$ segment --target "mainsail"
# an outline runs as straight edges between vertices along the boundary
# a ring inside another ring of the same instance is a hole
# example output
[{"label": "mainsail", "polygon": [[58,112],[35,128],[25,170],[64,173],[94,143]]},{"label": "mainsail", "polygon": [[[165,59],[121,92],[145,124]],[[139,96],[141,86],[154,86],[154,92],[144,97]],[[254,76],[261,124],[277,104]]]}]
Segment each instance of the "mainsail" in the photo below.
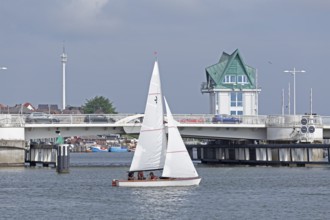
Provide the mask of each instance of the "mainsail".
[{"label": "mainsail", "polygon": [[149,90],[147,100],[144,117],[142,124],[138,142],[131,165],[129,171],[141,171],[150,170],[163,169],[165,159],[166,145],[167,144],[164,123],[163,119],[164,115],[162,95],[161,85],[159,71],[158,63],[156,60],[155,62],[152,75],[150,82]]}]

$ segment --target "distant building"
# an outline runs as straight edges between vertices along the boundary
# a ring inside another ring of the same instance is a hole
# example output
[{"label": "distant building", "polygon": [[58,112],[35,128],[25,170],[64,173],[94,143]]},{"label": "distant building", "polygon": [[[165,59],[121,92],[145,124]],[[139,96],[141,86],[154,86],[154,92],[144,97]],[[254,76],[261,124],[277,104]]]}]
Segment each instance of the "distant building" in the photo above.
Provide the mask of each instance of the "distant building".
[{"label": "distant building", "polygon": [[35,111],[35,108],[31,103],[27,102],[23,104],[24,108],[27,108],[28,110]]},{"label": "distant building", "polygon": [[81,112],[83,112],[81,107],[70,106],[66,106],[66,108],[61,112],[64,114],[84,114]]},{"label": "distant building", "polygon": [[258,115],[258,94],[261,90],[258,88],[257,81],[257,76],[256,69],[245,64],[240,54],[238,49],[231,54],[223,53],[218,63],[206,68],[206,82],[202,82],[201,93],[209,93],[210,105],[210,113],[213,114],[246,115]]},{"label": "distant building", "polygon": [[58,105],[54,104],[39,104],[37,110],[35,111],[48,113],[53,114],[60,114],[61,112],[61,111],[58,107]]},{"label": "distant building", "polygon": [[26,102],[28,103],[20,104],[15,104],[17,105],[10,107],[12,106],[7,106],[0,104],[0,114],[29,114],[34,111],[34,108],[30,103]]},{"label": "distant building", "polygon": [[81,112],[83,112],[81,107],[67,106],[67,108],[66,109],[62,111],[59,109],[57,104],[39,104],[37,108],[34,107],[31,103],[27,102],[23,103],[25,104],[17,104],[14,106],[9,106],[2,104],[0,104],[0,114],[29,114],[33,112],[43,112],[49,114],[84,114]]},{"label": "distant building", "polygon": [[9,107],[6,105],[0,103],[0,112],[1,114],[5,114],[9,112]]}]

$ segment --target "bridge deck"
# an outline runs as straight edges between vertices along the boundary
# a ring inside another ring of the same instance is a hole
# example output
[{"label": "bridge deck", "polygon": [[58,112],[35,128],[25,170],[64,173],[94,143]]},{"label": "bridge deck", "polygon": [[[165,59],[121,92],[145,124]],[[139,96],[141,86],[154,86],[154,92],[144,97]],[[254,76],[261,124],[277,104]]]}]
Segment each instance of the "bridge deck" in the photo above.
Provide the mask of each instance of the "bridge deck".
[{"label": "bridge deck", "polygon": [[[234,119],[214,122],[214,115],[202,114],[190,114],[188,115],[174,115],[181,133],[184,137],[211,138],[256,139],[256,140],[278,139],[278,137],[273,137],[271,133],[275,129],[282,130],[279,132],[287,133],[287,136],[294,139],[298,134],[290,134],[295,130],[299,132],[302,125],[300,120],[307,117],[312,124],[316,128],[318,136],[324,138],[330,138],[330,116],[306,115],[285,115],[235,116]],[[143,120],[143,114],[122,114],[100,115],[51,115],[57,120],[47,120],[35,121],[27,120],[27,115],[16,115],[0,114],[0,128],[20,127],[25,129],[27,135],[26,139],[37,137],[39,134],[41,138],[54,137],[54,131],[60,130],[63,135],[71,136],[109,133],[126,134],[139,134],[141,123]]]}]

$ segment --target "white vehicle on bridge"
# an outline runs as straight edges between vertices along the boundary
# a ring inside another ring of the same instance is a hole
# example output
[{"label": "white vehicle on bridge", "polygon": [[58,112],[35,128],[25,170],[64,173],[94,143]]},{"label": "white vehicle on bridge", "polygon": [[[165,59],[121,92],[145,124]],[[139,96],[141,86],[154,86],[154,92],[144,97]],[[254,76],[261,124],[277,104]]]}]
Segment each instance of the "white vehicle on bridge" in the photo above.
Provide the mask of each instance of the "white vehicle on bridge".
[{"label": "white vehicle on bridge", "polygon": [[49,114],[47,114],[43,112],[34,112],[27,116],[27,118],[25,120],[26,123],[59,123],[59,119]]}]

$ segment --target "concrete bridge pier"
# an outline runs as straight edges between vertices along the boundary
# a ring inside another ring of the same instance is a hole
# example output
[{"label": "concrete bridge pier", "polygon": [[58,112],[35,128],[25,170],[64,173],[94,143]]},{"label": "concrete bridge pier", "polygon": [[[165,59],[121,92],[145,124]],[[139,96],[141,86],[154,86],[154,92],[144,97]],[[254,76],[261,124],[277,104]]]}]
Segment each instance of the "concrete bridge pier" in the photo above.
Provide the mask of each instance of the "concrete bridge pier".
[{"label": "concrete bridge pier", "polygon": [[24,165],[25,157],[25,141],[21,140],[0,140],[0,166],[22,166]]},{"label": "concrete bridge pier", "polygon": [[24,129],[23,127],[0,127],[0,166],[23,166],[25,161],[25,140],[24,133],[25,135]]}]

